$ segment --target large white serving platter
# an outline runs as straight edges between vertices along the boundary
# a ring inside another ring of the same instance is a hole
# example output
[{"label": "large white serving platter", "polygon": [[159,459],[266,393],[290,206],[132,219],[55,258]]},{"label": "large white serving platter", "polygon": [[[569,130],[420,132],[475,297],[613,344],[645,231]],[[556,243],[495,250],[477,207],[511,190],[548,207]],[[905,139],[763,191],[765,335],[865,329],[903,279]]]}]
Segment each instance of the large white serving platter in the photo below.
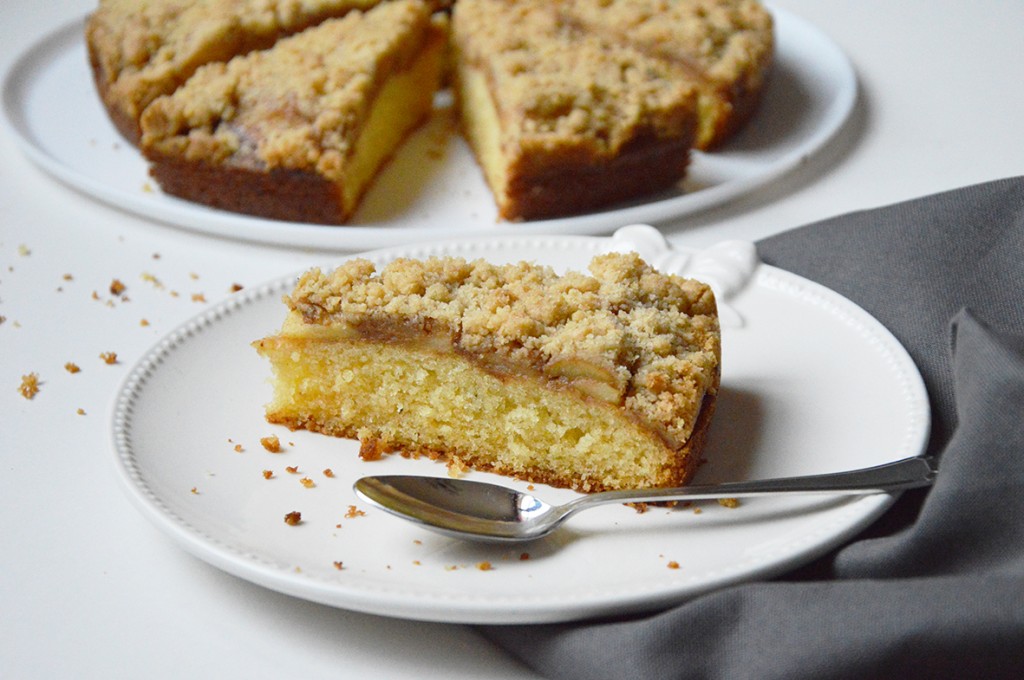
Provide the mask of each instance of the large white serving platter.
[{"label": "large white serving platter", "polygon": [[609,210],[569,218],[521,223],[498,222],[493,199],[467,146],[457,133],[451,110],[440,96],[435,117],[408,141],[378,177],[349,226],[329,227],[261,219],[209,208],[164,194],[148,175],[148,166],[138,151],[120,137],[107,118],[93,87],[80,19],[44,37],[17,60],[5,76],[2,112],[21,149],[31,160],[65,184],[126,211],[182,229],[234,239],[308,248],[358,250],[436,239],[475,236],[608,233],[625,223],[663,223],[733,200],[771,182],[822,148],[848,118],[857,95],[855,71],[842,51],[813,25],[784,11],[773,8],[777,39],[776,65],[761,107],[745,132],[715,153],[695,153],[687,179],[676,189]]},{"label": "large white serving platter", "polygon": [[[279,298],[292,287],[294,276],[246,289],[181,326],[152,348],[131,371],[114,405],[111,451],[125,489],[144,514],[183,548],[223,570],[276,591],[343,608],[405,618],[438,621],[512,623],[561,621],[663,608],[727,584],[780,574],[842,544],[879,516],[893,501],[892,495],[747,499],[735,510],[710,502],[640,514],[625,506],[608,506],[577,515],[554,535],[523,547],[461,542],[404,522],[359,501],[350,487],[360,475],[398,473],[447,474],[442,464],[393,456],[372,463],[360,460],[357,442],[271,426],[262,417],[270,395],[269,368],[249,343],[276,330],[286,311]],[[563,269],[583,269],[595,253],[632,249],[663,270],[701,277],[712,284],[720,301],[723,326],[723,376],[718,408],[698,482],[752,479],[859,468],[921,454],[929,431],[928,400],[919,373],[904,349],[884,327],[846,298],[804,279],[758,262],[750,244],[729,243],[701,252],[676,251],[650,226],[619,229],[614,237],[558,236],[462,240],[369,253],[378,265],[400,256],[420,257],[445,253],[500,262],[530,260]],[[568,500],[573,492],[536,485],[536,495],[551,501]],[[260,437],[277,433],[285,450],[274,455],[260,446]],[[469,478],[526,486],[488,473],[469,473]],[[291,511],[302,512],[302,524],[290,527],[283,519]],[[347,517],[351,505],[366,515]],[[301,477],[312,479],[316,487],[303,487]]]}]

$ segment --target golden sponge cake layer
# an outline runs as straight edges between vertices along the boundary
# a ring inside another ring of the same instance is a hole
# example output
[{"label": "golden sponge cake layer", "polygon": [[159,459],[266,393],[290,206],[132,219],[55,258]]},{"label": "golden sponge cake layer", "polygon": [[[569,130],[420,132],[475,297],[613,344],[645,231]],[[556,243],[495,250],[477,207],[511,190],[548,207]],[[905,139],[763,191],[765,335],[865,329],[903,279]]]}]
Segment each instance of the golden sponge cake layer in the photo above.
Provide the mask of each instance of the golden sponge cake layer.
[{"label": "golden sponge cake layer", "polygon": [[279,334],[254,343],[260,353],[271,361],[274,373],[274,397],[266,412],[270,421],[336,435],[360,437],[367,457],[386,449],[443,457],[456,467],[476,467],[586,491],[683,484],[695,471],[714,407],[720,372],[720,339],[714,298],[706,284],[658,273],[635,255],[609,254],[593,259],[590,276],[579,272],[558,276],[552,270],[524,263],[501,266],[452,258],[395,261],[378,273],[370,262],[356,259],[329,273],[314,270],[303,276],[287,301],[290,312]]}]

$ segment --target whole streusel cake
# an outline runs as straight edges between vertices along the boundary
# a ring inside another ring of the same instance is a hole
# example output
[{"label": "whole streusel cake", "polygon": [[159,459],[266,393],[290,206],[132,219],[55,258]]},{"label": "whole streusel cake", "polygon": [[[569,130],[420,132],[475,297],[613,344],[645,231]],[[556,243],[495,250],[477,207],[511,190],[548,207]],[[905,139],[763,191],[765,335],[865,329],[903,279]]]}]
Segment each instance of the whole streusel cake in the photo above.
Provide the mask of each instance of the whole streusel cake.
[{"label": "whole streusel cake", "polygon": [[289,309],[280,333],[253,343],[258,352],[272,362],[274,395],[265,413],[270,422],[361,440],[361,457],[373,459],[388,451],[446,459],[453,469],[476,468],[583,491],[682,485],[692,476],[701,457],[720,381],[720,336],[714,295],[705,283],[657,272],[635,255],[613,253],[594,257],[588,274],[573,271],[559,276],[552,269],[527,263],[499,265],[450,257],[396,260],[378,272],[370,261],[355,258],[332,272],[308,271],[285,300]]},{"label": "whole streusel cake", "polygon": [[[338,224],[350,222],[364,190],[415,123],[432,113],[433,92],[451,84],[459,124],[492,192],[500,220],[519,221],[570,216],[680,190],[694,149],[707,150],[725,143],[748,121],[758,104],[773,62],[774,38],[771,14],[756,0],[417,0],[432,17],[430,36],[409,28],[389,5],[408,5],[410,0],[103,0],[86,22],[86,42],[97,91],[115,126],[150,159],[152,176],[166,193],[218,208],[286,221]],[[392,19],[341,34],[325,29],[340,17],[382,15]],[[360,59],[370,44],[382,45],[389,40],[373,74]],[[344,85],[337,76],[344,58],[356,80]],[[334,108],[336,94],[348,100],[344,109]]]}]

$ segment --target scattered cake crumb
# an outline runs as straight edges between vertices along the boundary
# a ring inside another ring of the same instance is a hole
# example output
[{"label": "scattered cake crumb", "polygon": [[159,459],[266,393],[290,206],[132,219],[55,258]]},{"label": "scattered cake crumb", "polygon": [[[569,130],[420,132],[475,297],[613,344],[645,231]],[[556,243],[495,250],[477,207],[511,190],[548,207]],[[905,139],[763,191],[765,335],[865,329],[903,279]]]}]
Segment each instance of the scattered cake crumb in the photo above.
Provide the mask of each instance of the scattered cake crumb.
[{"label": "scattered cake crumb", "polygon": [[21,256],[28,256],[31,254],[31,250],[24,244],[20,244],[18,247],[18,254]]},{"label": "scattered cake crumb", "polygon": [[737,498],[721,498],[717,500],[718,504],[724,507],[729,508],[737,508],[741,505]]},{"label": "scattered cake crumb", "polygon": [[365,516],[366,514],[365,512],[359,509],[354,505],[349,505],[347,511],[345,515],[346,518],[353,518]]},{"label": "scattered cake crumb", "polygon": [[117,356],[116,352],[102,352],[99,356],[106,364],[111,365],[117,363]]},{"label": "scattered cake crumb", "polygon": [[421,566],[422,562],[421,564],[420,560],[413,560],[412,564],[415,566]]},{"label": "scattered cake crumb", "polygon": [[308,477],[304,477],[300,479],[300,483],[306,488],[312,488],[316,486],[314,481]]},{"label": "scattered cake crumb", "polygon": [[230,288],[230,292],[233,293],[241,291],[243,289],[242,285],[237,283],[233,283]]},{"label": "scattered cake crumb", "polygon": [[489,571],[493,569],[492,563],[488,561],[482,561],[476,564],[477,570],[485,571]]},{"label": "scattered cake crumb", "polygon": [[323,475],[329,478],[333,478],[335,475],[332,470],[332,469],[328,468],[323,471]]},{"label": "scattered cake crumb", "polygon": [[75,412],[79,415],[85,415],[86,413],[84,409],[82,408],[78,408]]},{"label": "scattered cake crumb", "polygon": [[263,474],[264,479],[271,479],[274,475],[273,471],[268,469],[262,471],[262,476]]},{"label": "scattered cake crumb", "polygon": [[238,453],[242,453],[244,451],[244,447],[240,444],[235,444],[233,448],[234,451]]},{"label": "scattered cake crumb", "polygon": [[519,555],[519,560],[521,561],[525,561],[530,559],[530,555],[528,552],[524,552]]},{"label": "scattered cake crumb", "polygon": [[[151,284],[158,289],[162,289],[163,285],[155,275],[148,273],[142,273],[141,276],[142,280]],[[158,256],[154,256],[155,258]]]},{"label": "scattered cake crumb", "polygon": [[124,283],[118,279],[114,278],[109,286],[109,290],[112,295],[119,296],[123,294],[126,289],[126,287]]},{"label": "scattered cake crumb", "polygon": [[298,466],[287,466],[285,469],[288,473],[293,474],[298,474]]},{"label": "scattered cake crumb", "polygon": [[191,488],[190,491],[193,495],[198,495],[199,493],[197,487],[196,488],[195,486]]},{"label": "scattered cake crumb", "polygon": [[284,522],[291,526],[295,526],[301,523],[301,512],[297,511],[291,511],[284,516]]},{"label": "scattered cake crumb", "polygon": [[343,570],[344,566],[342,561],[335,561],[334,560],[333,565],[336,570]]},{"label": "scattered cake crumb", "polygon": [[279,438],[275,435],[271,435],[266,437],[261,438],[260,442],[264,449],[272,453],[280,453],[282,450]]},{"label": "scattered cake crumb", "polygon": [[680,568],[680,566],[678,562],[674,560],[667,562],[667,568],[675,570]]},{"label": "scattered cake crumb", "polygon": [[81,370],[79,366],[72,362],[68,362],[63,366],[69,373],[73,374],[77,373]]},{"label": "scattered cake crumb", "polygon": [[140,326],[144,327],[148,327],[151,323],[146,319],[144,318],[140,320]]},{"label": "scattered cake crumb", "polygon": [[40,381],[37,373],[33,372],[21,377],[21,383],[19,389],[19,393],[25,398],[30,400],[34,398],[40,389]]},{"label": "scattered cake crumb", "polygon": [[191,301],[196,302],[205,303],[206,301],[204,293],[193,293],[191,296]]}]

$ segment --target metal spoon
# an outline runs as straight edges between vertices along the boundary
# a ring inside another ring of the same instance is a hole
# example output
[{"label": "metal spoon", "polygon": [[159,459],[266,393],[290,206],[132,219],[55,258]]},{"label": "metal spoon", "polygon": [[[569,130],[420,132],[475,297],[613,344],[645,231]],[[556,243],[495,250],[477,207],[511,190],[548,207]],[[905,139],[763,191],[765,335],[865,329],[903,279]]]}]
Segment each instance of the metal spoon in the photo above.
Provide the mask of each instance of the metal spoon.
[{"label": "metal spoon", "polygon": [[533,540],[547,535],[576,512],[607,503],[645,502],[745,497],[786,493],[864,494],[897,491],[930,485],[937,475],[937,462],[930,458],[915,457],[873,467],[843,472],[784,478],[671,488],[612,491],[584,495],[560,506],[553,506],[530,494],[492,484],[460,479],[400,475],[364,477],[356,481],[353,488],[360,497],[390,513],[444,534],[466,539],[512,542]]}]

